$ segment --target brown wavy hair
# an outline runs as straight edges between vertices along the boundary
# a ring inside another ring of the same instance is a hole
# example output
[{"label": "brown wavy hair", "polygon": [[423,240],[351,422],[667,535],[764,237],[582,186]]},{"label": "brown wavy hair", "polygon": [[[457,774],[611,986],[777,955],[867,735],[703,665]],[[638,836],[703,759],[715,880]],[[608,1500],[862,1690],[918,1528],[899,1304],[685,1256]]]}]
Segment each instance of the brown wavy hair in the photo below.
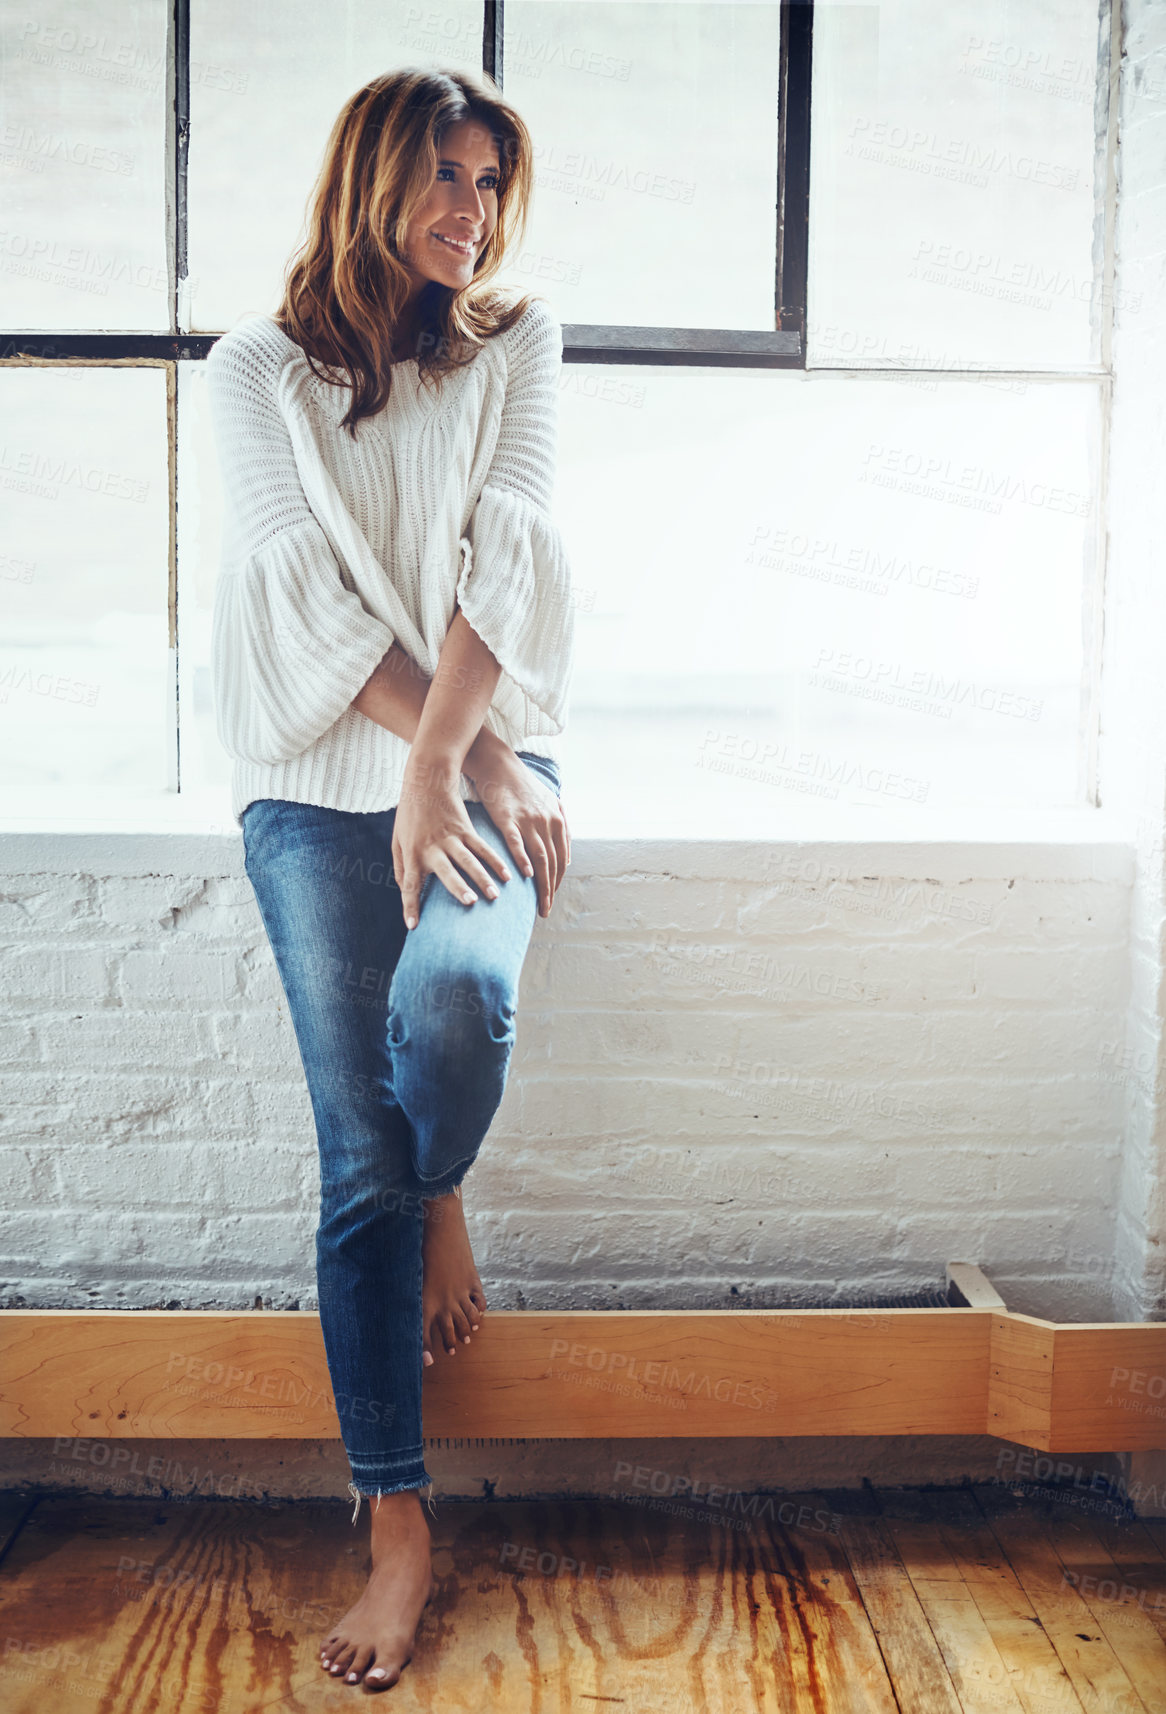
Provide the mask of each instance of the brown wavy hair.
[{"label": "brown wavy hair", "polygon": [[417,303],[422,326],[417,355],[419,373],[436,387],[444,374],[473,360],[487,340],[514,325],[536,294],[523,294],[516,302],[491,284],[508,247],[524,233],[533,181],[533,150],[527,126],[491,80],[454,69],[404,68],[374,78],[349,98],[334,122],[311,196],[308,236],[285,268],[283,298],[274,319],[305,354],[317,377],[335,383],[335,375],[322,375],[317,363],[345,373],[353,397],[341,424],[354,436],[358,421],[381,410],[389,397],[392,333],[409,294],[410,278],[401,257],[408,223],[436,180],[441,134],[450,126],[471,118],[489,130],[499,154],[498,222],[465,288],[457,290],[429,281]]}]

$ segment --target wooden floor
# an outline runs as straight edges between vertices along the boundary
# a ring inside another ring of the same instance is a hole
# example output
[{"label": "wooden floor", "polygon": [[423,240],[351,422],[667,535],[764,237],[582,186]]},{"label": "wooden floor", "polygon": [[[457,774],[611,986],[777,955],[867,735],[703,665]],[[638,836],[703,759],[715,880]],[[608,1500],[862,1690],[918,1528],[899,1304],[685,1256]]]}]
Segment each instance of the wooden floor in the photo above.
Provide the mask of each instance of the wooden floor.
[{"label": "wooden floor", "polygon": [[[1166,1530],[1160,1522],[1119,1523],[1086,1507],[1091,1497],[1066,1491],[1055,1504],[984,1488],[760,1496],[729,1525],[617,1500],[594,1503],[441,1503],[433,1526],[438,1592],[423,1620],[416,1657],[386,1707],[460,1714],[625,1710],[630,1714],[893,1714],[1162,1714],[1166,1709]],[[0,1497],[5,1556],[0,1571],[0,1707],[4,1714],[194,1714],[335,1710],[366,1703],[368,1693],[333,1682],[315,1664],[319,1634],[359,1593],[367,1547],[367,1513],[353,1530],[350,1506],[44,1498],[34,1503]]]}]

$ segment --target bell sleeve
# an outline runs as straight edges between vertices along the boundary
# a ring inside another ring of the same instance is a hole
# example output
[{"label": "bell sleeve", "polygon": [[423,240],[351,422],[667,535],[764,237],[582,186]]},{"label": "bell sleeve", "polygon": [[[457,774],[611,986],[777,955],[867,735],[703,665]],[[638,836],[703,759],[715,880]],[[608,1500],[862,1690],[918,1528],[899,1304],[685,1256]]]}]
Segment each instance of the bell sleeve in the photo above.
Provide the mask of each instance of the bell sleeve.
[{"label": "bell sleeve", "polygon": [[462,538],[456,599],[468,622],[487,645],[524,701],[524,731],[530,735],[554,735],[565,727],[574,645],[574,607],[570,570],[560,534],[550,515],[556,461],[558,388],[562,348],[561,328],[547,306],[536,298],[507,335],[508,371],[497,442],[483,485]]},{"label": "bell sleeve", "polygon": [[208,394],[224,497],[223,559],[213,605],[211,666],[219,740],[232,758],[267,764],[290,760],[313,744],[343,714],[395,640],[392,629],[371,613],[345,579],[328,537],[307,501],[280,398],[287,348],[276,329],[258,321],[235,328],[216,343],[207,360]]}]

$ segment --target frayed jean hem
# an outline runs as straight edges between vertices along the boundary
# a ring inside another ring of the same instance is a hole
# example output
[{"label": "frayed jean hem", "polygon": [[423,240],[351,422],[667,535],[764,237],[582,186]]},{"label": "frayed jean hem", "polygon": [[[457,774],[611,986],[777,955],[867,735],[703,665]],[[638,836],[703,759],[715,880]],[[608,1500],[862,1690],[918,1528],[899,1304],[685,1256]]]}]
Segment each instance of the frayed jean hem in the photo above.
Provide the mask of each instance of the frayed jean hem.
[{"label": "frayed jean hem", "polygon": [[[419,1479],[407,1479],[391,1483],[381,1483],[376,1486],[375,1504],[378,1504],[383,1495],[428,1488],[426,1499],[430,1512],[436,1515],[432,1497],[432,1480],[427,1476]],[[354,1480],[348,1483],[348,1492],[354,1499],[354,1509],[351,1522],[355,1525],[359,1511],[361,1498],[366,1497],[373,1501],[371,1483],[363,1491]]]}]

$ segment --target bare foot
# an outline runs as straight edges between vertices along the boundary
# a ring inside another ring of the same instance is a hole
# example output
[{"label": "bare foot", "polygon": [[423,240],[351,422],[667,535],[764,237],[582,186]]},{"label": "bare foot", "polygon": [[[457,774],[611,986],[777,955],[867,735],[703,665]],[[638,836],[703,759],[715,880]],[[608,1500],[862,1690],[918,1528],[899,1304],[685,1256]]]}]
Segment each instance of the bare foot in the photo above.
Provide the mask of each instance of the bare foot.
[{"label": "bare foot", "polygon": [[475,1265],[466,1225],[459,1186],[450,1195],[425,1201],[422,1245],[423,1265],[423,1364],[433,1363],[435,1349],[442,1348],[450,1355],[456,1354],[458,1340],[468,1344],[486,1307],[485,1293]]},{"label": "bare foot", "polygon": [[321,1668],[348,1684],[362,1684],[369,1689],[386,1689],[397,1683],[412,1654],[414,1636],[422,1612],[433,1590],[429,1533],[418,1491],[409,1490],[370,1499],[372,1568],[364,1593],[324,1640],[321,1650]]}]

